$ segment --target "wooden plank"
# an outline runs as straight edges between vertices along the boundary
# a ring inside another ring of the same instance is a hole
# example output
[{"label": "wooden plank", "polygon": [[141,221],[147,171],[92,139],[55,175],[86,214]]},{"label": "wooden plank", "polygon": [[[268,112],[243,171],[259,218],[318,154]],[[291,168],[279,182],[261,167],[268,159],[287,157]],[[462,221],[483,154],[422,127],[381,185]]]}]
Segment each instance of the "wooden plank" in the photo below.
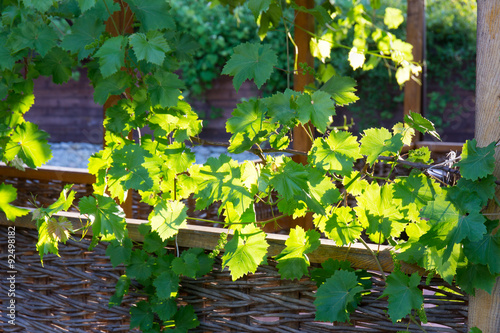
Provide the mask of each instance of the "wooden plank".
[{"label": "wooden plank", "polygon": [[[321,239],[321,245],[313,252],[308,255],[309,260],[313,263],[321,263],[330,258],[338,260],[347,260],[351,262],[354,268],[359,268],[379,271],[378,266],[371,252],[366,249],[363,245],[358,243],[354,244],[350,247],[336,247],[333,241],[326,239]],[[180,230],[176,238],[176,246],[188,248],[199,247],[208,250],[213,250],[218,243],[221,233],[227,233],[228,229],[192,225],[188,225]],[[285,247],[285,242],[288,238],[288,235],[267,233],[267,240],[269,244],[268,252],[271,257],[280,253]],[[380,252],[377,245],[369,244],[369,246],[374,253],[378,253],[378,258],[384,271],[389,272],[393,270],[393,261],[389,251],[390,247],[384,246],[380,246]],[[3,213],[0,213],[0,225],[36,229],[35,221],[32,221],[31,214],[17,218],[15,222],[8,221]],[[138,229],[139,225],[149,222],[147,220],[127,219],[127,227],[130,238],[135,241],[142,242],[143,238]],[[75,227],[80,226],[82,222],[85,224],[87,219],[85,216],[72,212],[61,212],[55,216],[63,216],[68,218],[72,222]],[[402,263],[402,270],[409,274],[416,271],[425,276],[425,271],[419,266]],[[87,235],[92,235],[91,229]],[[232,233],[227,237],[231,239]],[[81,235],[81,231],[76,234]]]},{"label": "wooden plank", "polygon": [[419,148],[424,146],[428,147],[431,152],[439,153],[443,153],[451,151],[455,151],[460,152],[462,151],[462,147],[465,143],[455,142],[445,142],[423,141],[418,141],[414,143],[414,148]]},{"label": "wooden plank", "polygon": [[[500,45],[500,2],[496,0],[484,0],[477,3],[477,49],[476,90],[475,137],[480,147],[485,146],[500,139],[500,125],[499,121],[500,109],[500,55],[499,51]],[[500,276],[496,281],[491,294],[483,290],[475,290],[475,296],[469,297],[469,314],[468,323],[469,327],[477,327],[484,333],[495,333],[500,332]],[[491,200],[485,210],[485,214],[500,214],[500,208],[495,202],[495,200]],[[493,174],[496,178],[500,178],[500,149],[496,149],[495,156],[495,169]],[[498,186],[495,195],[500,196],[500,190]],[[491,233],[497,233],[498,229]]]},{"label": "wooden plank", "polygon": [[[408,0],[407,5],[407,35],[406,42],[407,42],[413,45],[413,55],[414,61],[421,63],[423,67],[423,61],[425,58],[425,0]],[[405,84],[404,91],[404,115],[409,114],[410,111],[422,114],[423,110],[424,90],[425,78],[421,73],[417,78],[420,82],[420,83],[412,79]],[[414,138],[415,142],[421,140],[421,133],[417,132]]]},{"label": "wooden plank", "polygon": [[87,169],[70,168],[62,167],[54,167],[46,166],[36,169],[27,168],[23,171],[7,166],[3,163],[0,163],[0,175],[8,177],[13,177],[30,179],[47,180],[47,181],[54,180],[70,183],[87,184],[91,184],[95,183],[95,175],[89,174]]}]

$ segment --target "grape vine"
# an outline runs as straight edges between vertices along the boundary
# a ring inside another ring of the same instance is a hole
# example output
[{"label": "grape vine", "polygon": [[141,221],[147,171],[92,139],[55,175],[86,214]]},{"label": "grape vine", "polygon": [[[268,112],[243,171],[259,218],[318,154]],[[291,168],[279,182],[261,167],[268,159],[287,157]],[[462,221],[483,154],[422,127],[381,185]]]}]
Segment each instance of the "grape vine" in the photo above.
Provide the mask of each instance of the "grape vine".
[{"label": "grape vine", "polygon": [[[312,212],[315,229],[292,228],[282,252],[274,257],[282,278],[293,280],[308,275],[317,283],[316,321],[347,321],[370,286],[362,271],[354,271],[347,262],[327,261],[310,273],[307,254],[319,247],[321,235],[333,240],[340,247],[358,242],[391,243],[396,261],[412,262],[473,294],[477,287],[490,292],[500,272],[500,235],[494,231],[500,222],[481,210],[495,198],[494,155],[495,143],[479,148],[475,139],[465,143],[462,155],[443,164],[434,164],[427,148],[408,150],[416,131],[439,137],[430,121],[413,112],[391,129],[370,127],[358,137],[343,129],[329,127],[337,107],[357,101],[354,79],[316,71],[317,84],[300,93],[289,88],[265,98],[254,98],[238,103],[225,127],[231,137],[226,147],[230,153],[252,152],[262,161],[238,163],[225,154],[196,165],[191,146],[208,143],[198,137],[203,124],[181,94],[185,86],[176,71],[181,60],[189,58],[193,41],[177,31],[166,0],[111,0],[23,1],[5,0],[0,2],[2,14],[0,29],[0,152],[3,162],[18,168],[38,168],[52,158],[47,134],[22,118],[34,103],[33,80],[41,75],[51,77],[56,84],[69,81],[74,68],[85,67],[94,88],[94,101],[102,105],[113,95],[117,102],[107,109],[104,122],[106,147],[91,157],[87,168],[96,178],[93,195],[78,200],[77,208],[90,222],[80,228],[92,231],[93,243],[104,241],[112,264],[126,266],[109,305],[119,305],[131,287],[136,288],[146,296],[131,308],[131,327],[147,332],[174,331],[183,333],[199,324],[192,306],[177,307],[176,298],[181,277],[199,278],[211,271],[216,254],[222,252],[222,266],[228,268],[234,280],[253,272],[267,259],[269,246],[262,225],[277,222],[283,216],[301,217]],[[398,9],[380,7],[380,1],[341,1],[337,6],[325,1],[310,10],[281,0],[249,0],[248,5],[260,25],[258,32],[264,43],[245,43],[235,47],[222,72],[232,77],[236,91],[246,79],[261,87],[274,74],[278,52],[265,43],[265,34],[283,20],[288,38],[293,24],[284,13],[288,9],[304,11],[316,17],[317,26],[312,43],[313,55],[326,64],[332,47],[346,48],[347,60],[354,69],[373,66],[380,58],[392,66],[401,85],[421,69],[412,59],[411,46],[390,33],[404,21]],[[190,219],[185,201],[193,195],[199,211],[217,203],[226,232],[213,254],[195,248],[179,253],[167,251],[166,245]],[[39,234],[37,245],[41,260],[46,253],[58,253],[59,242],[65,243],[77,228],[63,218],[57,219],[53,215],[72,206],[76,195],[69,185],[54,204],[33,211]],[[397,269],[385,277],[389,318],[394,322],[406,317],[425,320],[422,291],[418,287],[421,277],[416,273],[409,276]],[[145,242],[135,245],[128,235],[125,216],[121,206],[131,189],[139,192],[142,201],[153,207],[147,223],[139,227]],[[289,150],[293,128],[311,123],[320,135],[308,130],[314,144],[308,153]],[[10,221],[29,212],[11,205],[17,193],[12,185],[0,184],[0,207]],[[254,203],[261,203],[280,213],[268,221],[257,221]],[[133,33],[122,32],[116,18],[129,10],[133,13]],[[372,173],[374,163],[382,161],[392,167],[389,176],[381,178]],[[307,154],[308,165],[296,164],[288,154]],[[314,70],[297,64],[286,70],[291,74]],[[347,33],[354,34],[353,46],[340,44]],[[396,166],[412,170],[400,177],[393,172]],[[105,30],[106,21],[120,33],[112,35]],[[246,2],[219,0],[221,4],[237,6]],[[148,126],[154,133],[142,135],[140,129]],[[354,169],[358,161],[365,163],[363,169]],[[451,183],[444,178],[451,174],[456,176]],[[357,203],[351,206],[346,204],[349,198]]]}]

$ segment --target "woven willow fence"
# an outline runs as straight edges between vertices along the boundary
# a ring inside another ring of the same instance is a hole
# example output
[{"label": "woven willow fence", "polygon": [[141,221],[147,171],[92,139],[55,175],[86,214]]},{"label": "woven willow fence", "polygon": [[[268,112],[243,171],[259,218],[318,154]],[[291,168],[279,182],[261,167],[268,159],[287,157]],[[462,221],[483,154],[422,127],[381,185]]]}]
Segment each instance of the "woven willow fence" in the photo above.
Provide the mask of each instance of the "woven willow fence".
[{"label": "woven willow fence", "polygon": [[[2,216],[0,220],[0,267],[2,283],[0,287],[1,313],[0,331],[9,332],[129,332],[129,309],[141,296],[133,291],[125,297],[121,306],[109,308],[108,301],[113,294],[116,281],[124,271],[124,267],[113,268],[105,252],[106,244],[98,244],[92,251],[88,251],[89,239],[70,240],[59,248],[60,256],[45,255],[43,268],[36,250],[37,233],[29,216],[17,220],[14,225]],[[184,278],[181,282],[179,304],[192,304],[202,324],[193,332],[393,332],[407,329],[411,332],[423,332],[416,324],[405,322],[393,324],[386,314],[387,298],[381,298],[383,282],[374,260],[366,249],[355,246],[349,248],[337,248],[330,240],[322,240],[322,245],[309,256],[313,266],[329,258],[352,261],[354,267],[368,269],[373,275],[373,293],[363,297],[360,305],[351,318],[351,324],[320,323],[314,320],[314,294],[317,286],[307,278],[297,281],[281,280],[274,262],[270,260],[255,273],[233,282],[229,272],[221,269],[220,258],[212,273],[196,280]],[[18,188],[19,205],[30,206],[30,201],[39,204],[49,204],[55,200],[65,183],[73,183],[79,196],[87,195],[91,190],[88,183],[92,181],[86,173],[80,177],[75,170],[62,169],[31,171],[24,178],[13,174],[13,170],[0,170],[0,181],[12,184]],[[427,286],[424,278],[421,283],[428,320],[428,324],[422,324],[426,332],[466,332],[468,298],[456,288],[439,279],[433,278]],[[16,298],[16,326],[10,325],[6,317],[9,285],[6,281],[8,270],[7,234],[8,226],[16,225]],[[217,243],[221,229],[196,225],[190,225],[179,233],[176,244],[182,248],[201,247],[210,251]],[[284,246],[286,235],[269,234],[270,256],[279,253]],[[137,242],[141,239],[136,227],[147,220],[127,219],[129,233]],[[388,272],[392,270],[392,261],[388,251],[380,251],[379,258],[384,270]],[[138,215],[147,213],[147,209],[134,202],[134,209]],[[78,214],[70,212],[63,214],[75,223],[79,221]],[[402,270],[408,273],[419,269],[403,263]],[[37,193],[36,199],[29,193]],[[208,211],[202,214],[212,214]]]}]

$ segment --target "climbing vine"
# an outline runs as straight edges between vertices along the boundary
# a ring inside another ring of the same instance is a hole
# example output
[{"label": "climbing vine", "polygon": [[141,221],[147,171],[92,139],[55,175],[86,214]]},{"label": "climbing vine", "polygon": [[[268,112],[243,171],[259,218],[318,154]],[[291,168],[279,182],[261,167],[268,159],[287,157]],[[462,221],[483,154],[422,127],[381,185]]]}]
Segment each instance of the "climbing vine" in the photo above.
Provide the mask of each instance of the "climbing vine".
[{"label": "climbing vine", "polygon": [[[292,228],[282,252],[274,257],[282,278],[293,280],[310,274],[307,254],[319,247],[321,234],[343,247],[357,242],[393,245],[395,260],[414,263],[473,294],[476,288],[491,291],[499,272],[500,236],[493,231],[500,224],[493,216],[482,214],[482,208],[495,199],[494,156],[495,143],[480,148],[474,139],[465,143],[462,155],[443,164],[434,164],[426,147],[407,151],[416,131],[439,137],[430,121],[412,112],[392,128],[369,128],[356,138],[351,132],[330,126],[336,107],[356,102],[356,83],[352,78],[335,76],[296,64],[285,70],[292,75],[312,70],[320,81],[303,93],[287,89],[265,98],[253,98],[237,104],[225,128],[232,135],[226,147],[233,154],[251,150],[262,163],[239,163],[224,154],[197,165],[191,147],[205,142],[198,137],[203,125],[189,104],[180,97],[184,86],[176,71],[180,60],[191,55],[192,40],[177,30],[165,0],[131,0],[115,2],[110,0],[27,1],[0,1],[2,15],[0,29],[0,152],[3,162],[20,169],[40,167],[52,157],[47,134],[22,118],[34,103],[33,78],[50,75],[55,83],[68,82],[75,67],[84,66],[94,88],[94,100],[102,105],[113,95],[117,102],[105,111],[105,148],[91,157],[87,168],[96,178],[93,195],[82,198],[75,204],[88,223],[79,227],[53,215],[74,205],[75,192],[68,185],[54,204],[33,211],[39,234],[37,246],[42,262],[45,254],[55,252],[77,229],[92,230],[93,244],[104,240],[112,265],[126,265],[125,273],[118,281],[110,305],[119,305],[131,287],[146,295],[131,308],[131,327],[147,332],[186,331],[199,325],[192,306],[177,307],[176,298],[181,276],[197,278],[211,271],[217,252],[222,252],[222,266],[228,268],[234,280],[253,272],[268,258],[268,244],[262,225],[279,222],[283,215],[301,217],[312,212],[315,229]],[[279,0],[252,0],[247,3],[260,25],[258,33],[261,37],[281,23],[292,42],[293,23],[283,13],[286,7],[313,15],[318,25],[312,43],[314,55],[326,63],[331,47],[345,47],[347,60],[354,69],[375,64],[377,57],[392,63],[399,83],[403,83],[421,68],[412,61],[411,46],[389,33],[405,19],[399,10],[388,8],[380,14],[380,1],[341,1],[336,6],[325,0],[311,10]],[[318,286],[315,303],[317,321],[348,321],[364,293],[371,291],[363,272],[353,270],[348,263],[328,260],[311,275]],[[167,250],[167,244],[191,219],[184,201],[193,196],[199,211],[218,203],[218,213],[226,229],[215,254],[194,248],[180,253]],[[236,91],[246,79],[261,87],[276,72],[277,52],[265,43],[254,42],[237,45],[221,72],[232,77]],[[417,273],[409,276],[397,269],[385,278],[389,318],[394,322],[406,317],[425,319],[422,291],[417,287],[421,278]],[[124,213],[121,207],[131,189],[139,192],[142,201],[153,207],[147,223],[138,228],[145,242],[135,245],[128,235]],[[17,190],[10,185],[0,184],[0,207],[10,221],[29,212],[11,205]],[[314,143],[309,153],[289,150],[292,128],[304,126]],[[257,221],[255,207],[258,202],[279,213],[267,221]],[[126,33],[113,14],[130,12],[133,16],[133,32]],[[391,174],[381,179],[372,172],[378,160],[391,166]],[[307,154],[308,165],[296,164],[288,154]],[[353,45],[341,45],[341,34],[354,33]],[[395,167],[411,169],[407,176],[396,176]],[[119,32],[113,35],[105,31],[105,22]],[[218,1],[236,7],[246,1]],[[140,134],[147,125],[154,134]],[[355,170],[354,166],[359,160],[365,167]],[[346,204],[348,199],[357,202],[353,207]]]}]

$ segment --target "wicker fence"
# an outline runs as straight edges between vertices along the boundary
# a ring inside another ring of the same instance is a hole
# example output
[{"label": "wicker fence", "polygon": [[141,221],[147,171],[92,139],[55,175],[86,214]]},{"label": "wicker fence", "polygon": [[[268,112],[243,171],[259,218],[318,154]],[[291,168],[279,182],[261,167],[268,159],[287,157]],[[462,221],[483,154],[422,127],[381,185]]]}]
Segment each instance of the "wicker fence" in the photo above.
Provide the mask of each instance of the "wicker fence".
[{"label": "wicker fence", "polygon": [[[141,296],[133,293],[125,297],[121,307],[108,308],[109,298],[113,295],[115,282],[124,271],[123,267],[113,268],[105,253],[105,244],[98,244],[92,251],[88,251],[89,239],[71,240],[59,248],[60,256],[46,255],[42,266],[35,247],[37,236],[33,223],[28,215],[12,223],[0,217],[0,267],[2,283],[0,287],[0,297],[2,301],[0,331],[13,332],[129,332],[129,308]],[[212,273],[196,280],[184,278],[181,282],[179,304],[193,304],[201,323],[194,332],[395,332],[407,329],[411,332],[422,332],[416,324],[404,322],[393,325],[386,314],[387,298],[381,298],[383,283],[374,260],[366,249],[355,246],[349,248],[337,248],[330,240],[322,240],[322,245],[309,256],[313,267],[327,258],[352,261],[354,267],[368,269],[373,275],[373,293],[363,297],[360,306],[351,317],[351,324],[320,323],[314,320],[314,294],[317,286],[307,278],[297,281],[281,280],[273,261],[259,268],[257,272],[233,282],[228,271],[221,269],[219,260]],[[428,323],[422,325],[426,332],[467,332],[467,297],[456,288],[435,277],[428,285],[422,280]],[[42,170],[28,175],[24,178],[0,170],[4,177],[0,181],[10,183],[18,188],[19,200],[29,203],[32,197],[20,189],[25,188],[37,193],[36,202],[46,204],[55,199],[66,182],[75,183],[79,195],[86,195],[90,189],[83,179],[75,170],[60,169],[49,172],[58,172],[56,176],[44,175]],[[177,239],[178,245],[184,248],[199,247],[211,250],[217,242],[222,229],[195,225],[191,225],[181,230]],[[16,303],[16,326],[8,324],[9,284],[5,282],[9,275],[7,244],[8,225],[16,227],[15,299]],[[279,253],[284,246],[285,235],[269,234],[270,256]],[[140,242],[137,226],[146,220],[128,219],[129,235]],[[388,272],[392,270],[392,261],[388,251],[381,251],[379,257],[384,270]],[[70,212],[63,215],[76,222],[79,215]],[[404,264],[402,269],[409,273],[419,268]]]}]

